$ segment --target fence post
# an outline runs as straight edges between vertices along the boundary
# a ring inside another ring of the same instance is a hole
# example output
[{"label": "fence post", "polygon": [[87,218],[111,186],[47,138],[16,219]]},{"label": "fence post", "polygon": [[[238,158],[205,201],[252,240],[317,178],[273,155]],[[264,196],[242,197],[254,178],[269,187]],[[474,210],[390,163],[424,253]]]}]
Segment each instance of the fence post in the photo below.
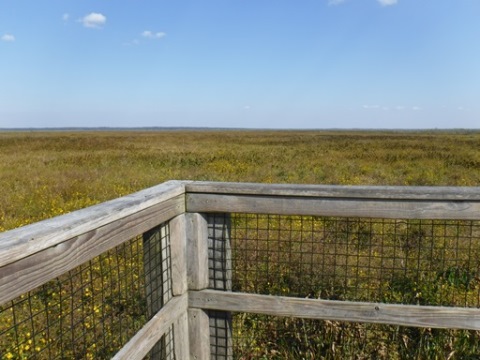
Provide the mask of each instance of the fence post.
[{"label": "fence post", "polygon": [[[212,289],[226,291],[232,291],[232,264],[230,238],[231,224],[231,219],[229,214],[214,214],[208,214],[207,220],[208,224],[208,247],[209,269],[209,288]],[[226,359],[230,360],[233,358],[232,335],[232,321],[230,312],[218,311],[209,311],[210,333],[210,339],[212,358],[217,359]]]},{"label": "fence post", "polygon": [[[186,225],[187,251],[187,278],[189,290],[200,290],[205,289],[209,286],[208,271],[208,244],[207,240],[208,236],[207,221],[205,217],[198,213],[185,213]],[[210,360],[210,335],[208,314],[204,311],[200,309],[188,309],[188,315],[189,345],[190,358],[194,360]]]},{"label": "fence post", "polygon": [[[171,297],[171,275],[170,240],[169,227],[164,224],[162,224],[143,234],[144,267],[147,305],[147,316],[150,320],[166,303]],[[167,356],[171,351],[171,329],[157,343],[150,352],[151,359],[170,360]]]},{"label": "fence post", "polygon": [[[186,225],[187,223],[185,213],[172,219],[169,224],[171,249],[172,292],[173,296],[179,296],[183,295],[188,291],[187,276],[187,238]],[[186,360],[190,359],[188,348],[189,346],[188,321],[187,311],[177,319],[173,325],[173,336],[175,360]]]}]

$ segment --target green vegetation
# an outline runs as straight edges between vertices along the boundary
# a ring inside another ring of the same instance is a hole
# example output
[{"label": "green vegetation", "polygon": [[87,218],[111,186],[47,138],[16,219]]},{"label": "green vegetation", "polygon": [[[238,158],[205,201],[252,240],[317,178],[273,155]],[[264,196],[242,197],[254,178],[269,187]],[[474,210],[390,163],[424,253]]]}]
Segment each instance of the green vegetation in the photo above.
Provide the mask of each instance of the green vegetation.
[{"label": "green vegetation", "polygon": [[[478,308],[480,304],[480,250],[477,245],[480,238],[480,221],[460,221],[377,219],[241,214],[235,214],[232,223],[233,283],[234,291],[306,298],[384,303],[452,306]],[[234,319],[236,353],[251,359],[473,359],[480,353],[480,332],[470,331],[420,328],[284,318],[239,313]]]},{"label": "green vegetation", "polygon": [[34,290],[0,307],[0,359],[109,359],[145,324],[147,312],[141,239],[133,239],[103,254]]},{"label": "green vegetation", "polygon": [[454,133],[436,132],[353,132],[289,131],[268,132],[264,131],[168,131],[163,132],[50,132],[0,133],[0,181],[2,188],[0,195],[0,231],[14,228],[120,196],[172,179],[180,179],[280,183],[370,185],[436,185],[477,186],[480,182],[480,132]]},{"label": "green vegetation", "polygon": [[[227,131],[167,131],[163,132],[46,132],[0,133],[0,232],[118,197],[171,179],[283,183],[367,185],[431,185],[476,186],[480,184],[480,132],[474,132]],[[275,257],[282,252],[270,253],[266,240],[258,242],[259,249],[250,248],[236,259],[239,268],[249,267],[248,261],[261,260],[268,273],[238,273],[235,285],[239,290],[276,294],[408,303],[478,306],[478,269],[480,254],[471,245],[460,247],[465,253],[450,251],[467,236],[450,233],[459,227],[453,223],[452,230],[434,229],[432,224],[421,226],[417,222],[387,224],[304,217],[286,219],[276,227],[289,226],[285,234],[299,233],[299,238],[282,238],[281,245],[296,256],[290,256],[288,264]],[[479,333],[470,331],[460,332],[286,319],[240,314],[235,318],[240,358],[311,359],[372,358],[465,359],[480,352]],[[79,297],[87,300],[81,311],[86,320],[99,325],[95,314],[108,313],[112,327],[120,313],[116,302],[100,302],[106,297],[95,280],[80,285]],[[62,318],[62,285],[38,289],[32,306],[47,306],[47,312]],[[0,349],[4,358],[22,359],[51,340],[40,332],[32,335],[27,327],[16,334],[25,352],[21,354]],[[133,262],[126,256],[108,255],[91,262],[100,266],[112,257],[120,279],[131,272],[142,278],[141,270],[135,270],[142,257]],[[306,222],[323,234],[325,244],[334,243],[336,253],[314,244],[298,245]],[[88,325],[79,320],[78,326],[85,342],[83,356],[102,358],[102,351],[95,347],[95,339],[83,335]],[[137,327],[145,319],[130,307],[124,315]],[[104,271],[91,266],[84,276],[104,281]],[[397,261],[414,263],[412,274],[399,271]],[[233,218],[239,229],[246,227],[250,219]],[[437,249],[425,245],[435,238],[441,242]],[[314,253],[306,267],[304,253]],[[394,269],[392,273],[382,272],[382,266]],[[311,294],[312,286],[325,292]],[[313,262],[320,265],[312,270],[307,268]],[[37,356],[44,359],[48,354],[44,351]],[[118,282],[118,292],[125,291]],[[116,342],[113,337],[102,342]],[[428,254],[431,262],[424,260]]]}]

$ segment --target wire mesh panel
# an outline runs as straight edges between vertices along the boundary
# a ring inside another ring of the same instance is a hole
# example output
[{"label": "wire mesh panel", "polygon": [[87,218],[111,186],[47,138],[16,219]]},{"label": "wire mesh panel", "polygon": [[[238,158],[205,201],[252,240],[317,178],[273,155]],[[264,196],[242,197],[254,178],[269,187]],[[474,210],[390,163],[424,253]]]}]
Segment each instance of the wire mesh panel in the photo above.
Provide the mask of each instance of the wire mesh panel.
[{"label": "wire mesh panel", "polygon": [[[141,328],[152,315],[150,308],[152,301],[151,290],[146,291],[146,284],[150,284],[149,289],[161,288],[166,297],[171,296],[170,275],[166,268],[170,266],[168,243],[168,224],[163,224],[160,254],[162,266],[160,273],[155,273],[152,269],[157,263],[144,264],[144,254],[156,249],[145,250],[141,237],[133,239],[110,250],[36,289],[0,306],[0,359],[109,359]],[[163,344],[163,357],[153,357],[167,359],[173,348],[173,338]],[[160,276],[161,280],[154,280],[153,275]]]},{"label": "wire mesh panel", "polygon": [[[480,307],[480,221],[408,220],[297,216],[280,216],[249,214],[233,214],[231,219],[232,291],[262,294],[336,300],[467,307]],[[303,343],[308,345],[309,355],[291,352],[289,358],[342,358],[350,353],[332,351],[323,353],[321,348],[331,343],[337,350],[354,346],[359,351],[367,346],[380,352],[386,336],[391,343],[385,351],[391,354],[391,347],[408,350],[397,351],[398,358],[425,357],[435,347],[436,356],[443,358],[449,354],[460,354],[463,349],[470,348],[480,354],[480,333],[472,331],[431,330],[393,326],[340,323],[286,318],[278,320],[272,317],[242,314],[234,316],[233,328],[235,353],[236,358],[257,358],[247,354],[255,348],[272,350],[268,357],[287,358],[282,352]],[[285,344],[283,351],[276,348],[277,344]],[[370,358],[367,350],[364,358]],[[237,352],[243,348],[250,350]]]},{"label": "wire mesh panel", "polygon": [[243,214],[232,217],[232,232],[233,290],[242,292],[326,299],[411,304],[475,307],[480,306],[480,221],[399,220],[383,219],[329,218],[294,216],[248,215]]},{"label": "wire mesh panel", "polygon": [[[228,291],[232,291],[231,267],[231,258],[230,235],[231,223],[229,214],[209,214],[207,217],[208,228],[209,288],[217,290]],[[211,359],[232,359],[232,321],[230,312],[214,311],[208,311],[210,326],[210,335]]]},{"label": "wire mesh panel", "polygon": [[[171,263],[170,240],[169,227],[161,225],[149,231],[143,235],[144,243],[144,258],[146,285],[147,315],[149,319],[153,317],[172,297],[171,270]],[[153,359],[169,360],[173,358],[173,327],[160,339],[150,352],[148,358]]]}]

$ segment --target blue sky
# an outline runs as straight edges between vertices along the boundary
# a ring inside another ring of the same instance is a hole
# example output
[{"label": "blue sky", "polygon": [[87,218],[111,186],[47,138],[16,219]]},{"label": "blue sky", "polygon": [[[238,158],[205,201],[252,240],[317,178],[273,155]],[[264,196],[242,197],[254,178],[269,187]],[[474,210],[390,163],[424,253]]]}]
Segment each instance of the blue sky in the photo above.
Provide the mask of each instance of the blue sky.
[{"label": "blue sky", "polygon": [[0,127],[143,126],[245,127],[256,128],[480,128],[480,0],[136,0],[0,0]]}]

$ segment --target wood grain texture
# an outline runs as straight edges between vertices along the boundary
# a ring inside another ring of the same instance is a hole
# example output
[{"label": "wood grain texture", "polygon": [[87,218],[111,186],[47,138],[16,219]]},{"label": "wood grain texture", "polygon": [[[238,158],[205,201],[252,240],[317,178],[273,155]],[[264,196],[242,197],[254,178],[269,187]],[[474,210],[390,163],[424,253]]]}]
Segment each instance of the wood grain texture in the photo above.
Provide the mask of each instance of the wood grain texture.
[{"label": "wood grain texture", "polygon": [[280,316],[340,321],[373,323],[420,327],[437,328],[480,330],[480,309],[408,305],[383,304],[312,299],[304,299],[252,294],[224,292],[212,290],[189,291],[189,304],[191,308],[253,313]]},{"label": "wood grain texture", "polygon": [[170,232],[171,261],[172,283],[172,291],[174,296],[183,294],[188,290],[187,277],[187,245],[186,222],[186,215],[182,214],[174,218],[169,222]]},{"label": "wood grain texture", "polygon": [[174,340],[174,348],[175,360],[190,360],[189,341],[188,316],[188,311],[180,315],[178,319],[174,322],[173,326]]},{"label": "wood grain texture", "polygon": [[189,338],[190,346],[189,345],[190,352],[190,359],[195,360],[210,360],[211,356],[210,353],[210,337],[209,318],[207,313],[200,309],[193,309],[189,308],[188,313]]},{"label": "wood grain texture", "polygon": [[190,289],[199,290],[207,288],[209,283],[208,248],[208,230],[206,217],[197,213],[187,213],[186,216],[187,252],[187,270],[188,288]]},{"label": "wood grain texture", "polygon": [[[128,221],[139,213],[148,213],[157,210],[159,205],[168,200],[184,194],[184,182],[171,181],[148,189],[123,197],[60,216],[29,225],[0,234],[0,267],[48,248],[59,245],[66,241],[95,231],[117,221]],[[185,208],[181,206],[180,210]]]},{"label": "wood grain texture", "polygon": [[331,216],[411,219],[443,219],[480,220],[480,202],[464,201],[396,200],[368,199],[361,199],[297,197],[247,195],[229,195],[203,194],[186,194],[186,209],[190,212],[226,212],[293,215]]},{"label": "wood grain texture", "polygon": [[[184,195],[178,195],[146,209],[136,212],[93,230],[37,252],[30,256],[25,257],[15,262],[11,262],[0,268],[0,304],[10,300],[39,286],[48,281],[55,278],[110,249],[130,239],[143,233],[159,224],[172,218],[184,212]],[[4,250],[7,254],[10,250]]]},{"label": "wood grain texture", "polygon": [[188,297],[186,293],[184,295],[172,298],[168,303],[131,338],[128,342],[112,359],[118,360],[122,359],[129,360],[142,360],[159,340],[182,315],[187,311],[188,303]]},{"label": "wood grain texture", "polygon": [[337,198],[386,199],[419,200],[463,200],[480,201],[480,187],[445,187],[437,186],[433,187],[425,186],[354,186],[330,185],[314,185],[280,184],[244,183],[218,182],[203,182],[198,181],[185,183],[185,189],[187,193],[225,194],[236,195],[266,195],[279,196]]}]

